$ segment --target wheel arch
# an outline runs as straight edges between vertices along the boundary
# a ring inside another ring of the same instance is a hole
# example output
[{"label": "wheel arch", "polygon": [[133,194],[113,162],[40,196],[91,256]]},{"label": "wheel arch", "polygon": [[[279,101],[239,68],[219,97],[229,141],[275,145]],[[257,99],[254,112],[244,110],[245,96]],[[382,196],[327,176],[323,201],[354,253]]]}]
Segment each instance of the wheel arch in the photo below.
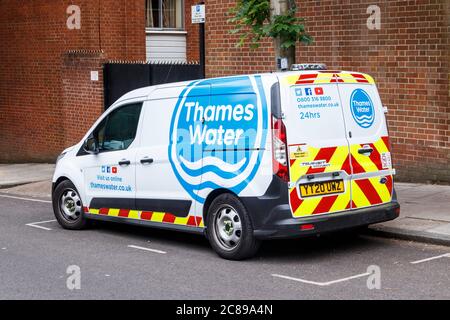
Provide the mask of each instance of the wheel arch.
[{"label": "wheel arch", "polygon": [[64,181],[69,180],[67,181],[71,181],[68,177],[64,176],[60,176],[52,185],[52,193],[53,193],[55,189],[58,185]]},{"label": "wheel arch", "polygon": [[207,226],[207,218],[209,209],[213,201],[219,196],[223,194],[231,194],[239,198],[237,194],[230,190],[225,188],[219,188],[221,189],[216,189],[209,193],[204,203],[203,208],[202,215],[203,213],[203,220],[206,228]]}]

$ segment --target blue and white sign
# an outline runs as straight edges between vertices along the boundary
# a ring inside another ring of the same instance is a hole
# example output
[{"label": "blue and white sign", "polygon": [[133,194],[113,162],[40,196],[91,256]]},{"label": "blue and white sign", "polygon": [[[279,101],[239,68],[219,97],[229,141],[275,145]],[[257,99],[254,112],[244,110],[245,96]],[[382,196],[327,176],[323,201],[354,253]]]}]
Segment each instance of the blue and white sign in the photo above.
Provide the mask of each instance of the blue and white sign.
[{"label": "blue and white sign", "polygon": [[350,100],[350,107],[352,114],[353,118],[358,125],[363,128],[369,128],[373,125],[375,118],[375,112],[374,105],[370,97],[367,92],[362,89],[355,89],[351,95]]},{"label": "blue and white sign", "polygon": [[191,7],[191,16],[192,24],[196,24],[205,23],[206,19],[206,14],[205,5],[203,4],[201,5],[196,5]]},{"label": "blue and white sign", "polygon": [[[205,200],[198,195],[199,191],[224,187],[238,194],[252,181],[260,164],[268,129],[267,108],[262,82],[260,76],[242,76],[230,78],[195,81],[183,90],[176,105],[170,128],[169,159],[176,176],[179,181],[192,198],[203,204]],[[201,174],[203,179],[197,179]],[[209,95],[212,89],[214,94]]]}]

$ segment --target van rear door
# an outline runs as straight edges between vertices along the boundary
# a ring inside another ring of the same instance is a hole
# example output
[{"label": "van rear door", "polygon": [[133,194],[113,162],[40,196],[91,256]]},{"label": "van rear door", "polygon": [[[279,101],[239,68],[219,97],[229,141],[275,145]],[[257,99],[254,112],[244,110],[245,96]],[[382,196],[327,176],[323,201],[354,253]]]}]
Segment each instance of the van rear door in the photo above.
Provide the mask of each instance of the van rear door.
[{"label": "van rear door", "polygon": [[293,217],[304,217],[319,214],[325,214],[348,210],[351,208],[351,169],[349,157],[349,145],[346,135],[343,110],[341,105],[337,83],[332,81],[333,74],[323,74],[315,72],[291,74],[280,79],[283,111],[287,137],[290,178],[290,203]]},{"label": "van rear door", "polygon": [[383,108],[374,80],[369,75],[342,72],[336,75],[341,100],[350,148],[352,171],[352,208],[362,208],[386,203],[391,201],[393,189],[392,168],[387,126]]}]

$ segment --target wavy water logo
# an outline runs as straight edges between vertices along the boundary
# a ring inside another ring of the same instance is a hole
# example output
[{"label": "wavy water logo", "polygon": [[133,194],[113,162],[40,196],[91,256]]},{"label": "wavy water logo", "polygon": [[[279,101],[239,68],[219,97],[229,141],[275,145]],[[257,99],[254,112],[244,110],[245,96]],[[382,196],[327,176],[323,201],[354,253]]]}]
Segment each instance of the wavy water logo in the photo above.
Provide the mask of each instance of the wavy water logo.
[{"label": "wavy water logo", "polygon": [[201,195],[218,188],[226,188],[238,194],[251,182],[259,166],[267,132],[267,105],[261,78],[257,76],[242,76],[230,78],[194,81],[184,89],[179,98],[172,117],[170,132],[169,159],[177,179],[192,198],[201,203],[206,200]]},{"label": "wavy water logo", "polygon": [[365,128],[369,128],[373,125],[375,118],[374,106],[370,97],[364,90],[360,89],[355,89],[352,94],[350,100],[352,115],[355,121],[360,127]]}]

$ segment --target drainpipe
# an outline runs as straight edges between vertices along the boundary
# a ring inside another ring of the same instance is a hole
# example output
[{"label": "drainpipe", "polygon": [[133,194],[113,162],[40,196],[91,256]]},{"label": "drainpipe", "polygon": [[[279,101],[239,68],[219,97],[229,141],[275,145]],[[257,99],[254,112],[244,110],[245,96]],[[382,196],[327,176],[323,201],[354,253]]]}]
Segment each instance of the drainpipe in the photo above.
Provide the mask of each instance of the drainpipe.
[{"label": "drainpipe", "polygon": [[[291,47],[288,49],[281,48],[282,39],[277,38],[274,40],[276,68],[278,71],[287,70],[291,69],[291,65],[295,63],[295,47]],[[287,14],[291,6],[295,6],[295,2],[288,0],[271,0],[272,16]]]}]

